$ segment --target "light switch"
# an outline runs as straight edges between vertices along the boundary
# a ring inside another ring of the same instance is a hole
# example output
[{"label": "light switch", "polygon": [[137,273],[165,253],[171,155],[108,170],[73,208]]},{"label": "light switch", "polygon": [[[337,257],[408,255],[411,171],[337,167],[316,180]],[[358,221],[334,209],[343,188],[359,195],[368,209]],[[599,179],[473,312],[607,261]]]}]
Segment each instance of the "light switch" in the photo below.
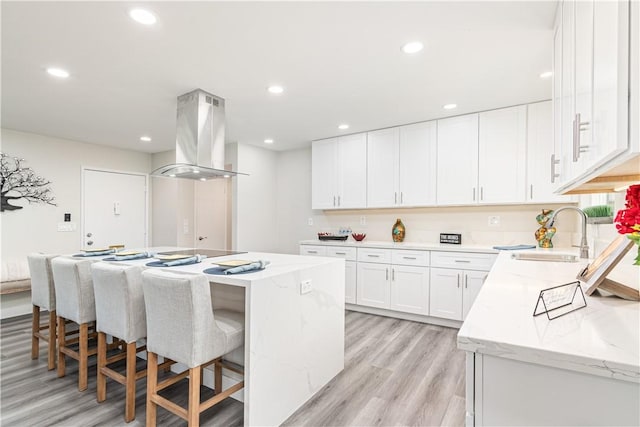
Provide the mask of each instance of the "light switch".
[{"label": "light switch", "polygon": [[300,283],[300,293],[301,295],[304,294],[311,292],[312,288],[312,281],[310,280],[305,280]]},{"label": "light switch", "polygon": [[114,201],[113,209],[114,211],[114,215],[119,215],[121,214],[120,209],[120,201]]}]

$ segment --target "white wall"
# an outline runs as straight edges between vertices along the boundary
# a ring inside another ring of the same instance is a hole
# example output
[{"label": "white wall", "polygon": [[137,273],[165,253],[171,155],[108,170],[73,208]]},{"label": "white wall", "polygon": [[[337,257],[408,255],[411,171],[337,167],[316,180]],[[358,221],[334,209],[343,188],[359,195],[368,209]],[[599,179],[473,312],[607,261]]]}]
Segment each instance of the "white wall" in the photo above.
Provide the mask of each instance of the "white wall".
[{"label": "white wall", "polygon": [[[311,148],[284,152],[278,154],[277,207],[278,251],[285,253],[298,253],[298,241],[308,239],[317,239],[317,233],[322,231],[335,232],[341,227],[350,227],[355,232],[367,233],[367,240],[391,241],[391,229],[397,218],[401,218],[407,229],[405,242],[434,243],[439,242],[439,233],[444,232],[462,233],[463,244],[496,245],[519,244],[536,244],[534,233],[539,226],[535,218],[543,208],[558,208],[555,204],[510,206],[390,209],[334,211],[320,211],[311,209]],[[575,241],[577,216],[567,213],[555,223],[558,231],[552,242],[558,247],[569,246]],[[500,216],[501,226],[488,226],[488,218],[491,214]],[[366,226],[360,226],[360,216],[366,216]],[[307,225],[310,217],[313,221],[313,226]]]},{"label": "white wall", "polygon": [[228,160],[236,171],[249,174],[249,176],[236,176],[232,185],[234,190],[233,211],[235,227],[233,227],[233,249],[248,251],[278,252],[278,232],[277,228],[278,220],[281,210],[277,208],[277,197],[279,189],[277,185],[278,153],[249,145],[233,144],[233,148],[229,150]]}]

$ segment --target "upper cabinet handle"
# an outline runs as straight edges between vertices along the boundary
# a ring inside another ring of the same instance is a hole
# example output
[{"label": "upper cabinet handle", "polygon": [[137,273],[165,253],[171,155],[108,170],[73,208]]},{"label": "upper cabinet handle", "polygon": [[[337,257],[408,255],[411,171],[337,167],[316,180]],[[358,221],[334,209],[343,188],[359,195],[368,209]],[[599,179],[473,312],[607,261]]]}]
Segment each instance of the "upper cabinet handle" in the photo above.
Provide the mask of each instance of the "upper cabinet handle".
[{"label": "upper cabinet handle", "polygon": [[469,260],[461,260],[458,259],[454,260],[454,262],[459,263],[468,263],[472,262]]},{"label": "upper cabinet handle", "polygon": [[551,183],[555,183],[555,179],[559,177],[561,175],[555,172],[555,166],[559,164],[560,160],[556,158],[555,154],[551,154]]}]

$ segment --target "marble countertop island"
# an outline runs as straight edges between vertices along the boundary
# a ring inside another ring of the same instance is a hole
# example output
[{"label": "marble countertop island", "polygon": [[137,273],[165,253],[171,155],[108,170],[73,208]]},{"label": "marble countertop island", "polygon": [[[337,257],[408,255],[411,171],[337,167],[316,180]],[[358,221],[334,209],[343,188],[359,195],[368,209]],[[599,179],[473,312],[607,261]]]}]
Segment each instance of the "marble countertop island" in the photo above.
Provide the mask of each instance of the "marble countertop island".
[{"label": "marble countertop island", "polygon": [[[533,317],[533,313],[540,290],[574,281],[577,274],[587,265],[587,259],[576,262],[549,262],[513,260],[510,253],[501,253],[498,258],[458,334],[458,347],[466,351],[537,364],[630,382],[640,383],[640,303],[621,299],[616,297],[586,296],[587,307],[552,320],[544,315]],[[633,286],[640,276],[640,270],[632,270],[627,282]],[[561,253],[576,253],[569,251],[557,251]]]}]

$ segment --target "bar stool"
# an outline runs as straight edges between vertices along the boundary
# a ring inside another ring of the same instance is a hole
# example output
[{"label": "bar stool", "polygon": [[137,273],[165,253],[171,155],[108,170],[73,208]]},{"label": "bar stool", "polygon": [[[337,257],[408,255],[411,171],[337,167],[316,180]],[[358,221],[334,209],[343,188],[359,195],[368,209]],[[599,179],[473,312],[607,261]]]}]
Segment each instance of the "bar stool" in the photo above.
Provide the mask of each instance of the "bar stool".
[{"label": "bar stool", "polygon": [[[147,411],[146,418],[147,426],[156,426],[156,404],[186,420],[190,427],[199,426],[199,414],[244,387],[244,380],[222,392],[222,367],[241,373],[243,372],[223,362],[222,356],[243,345],[244,341],[244,314],[228,310],[212,310],[210,285],[203,274],[180,274],[159,270],[145,270],[142,274],[147,320],[148,375],[147,380]],[[159,395],[160,391],[186,377],[189,376],[189,394],[188,405],[186,409]],[[157,383],[157,355],[167,357],[189,367],[186,371]],[[200,403],[200,391],[202,368],[215,363],[215,396]]]},{"label": "bar stool", "polygon": [[[56,331],[56,305],[55,292],[51,267],[51,260],[58,255],[34,253],[27,256],[31,279],[32,319],[32,341],[31,358],[36,360],[39,356],[39,340],[42,339],[48,343],[48,369],[51,370],[55,368]],[[48,324],[40,325],[40,314],[43,309],[49,311],[49,319]],[[48,334],[41,333],[42,330],[48,330]]]},{"label": "bar stool", "polygon": [[[57,257],[51,261],[56,298],[58,341],[58,362],[57,371],[58,377],[64,377],[66,373],[65,355],[78,361],[78,370],[79,374],[78,387],[79,391],[86,391],[88,379],[88,357],[97,353],[97,347],[88,348],[89,339],[95,337],[95,333],[89,334],[89,324],[96,321],[94,293],[91,275],[91,260],[77,260],[65,257]],[[79,325],[79,337],[67,341],[65,333],[65,320],[71,320]],[[77,342],[79,346],[78,351],[71,349],[69,345]]]},{"label": "bar stool", "polygon": [[[97,402],[103,402],[106,398],[106,381],[107,377],[125,386],[126,393],[125,404],[125,421],[129,422],[135,419],[135,406],[136,380],[146,376],[147,370],[136,371],[136,353],[146,350],[146,346],[137,347],[136,341],[146,337],[146,321],[144,301],[142,286],[142,266],[125,266],[104,262],[98,262],[91,266],[95,299],[98,339],[97,394]],[[106,338],[107,334],[126,342],[126,350],[108,358]],[[126,358],[126,371],[124,375],[108,367],[108,365],[121,360]]]}]

